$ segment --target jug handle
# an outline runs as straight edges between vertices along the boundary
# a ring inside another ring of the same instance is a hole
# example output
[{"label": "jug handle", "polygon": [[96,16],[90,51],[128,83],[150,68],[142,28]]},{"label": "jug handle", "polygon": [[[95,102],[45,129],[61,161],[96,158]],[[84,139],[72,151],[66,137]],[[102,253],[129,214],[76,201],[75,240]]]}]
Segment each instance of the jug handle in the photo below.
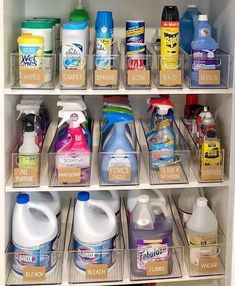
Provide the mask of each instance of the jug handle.
[{"label": "jug handle", "polygon": [[108,217],[110,217],[113,223],[116,224],[116,217],[113,211],[109,205],[103,201],[97,200],[92,200],[92,199],[88,201],[88,206],[91,205],[89,206],[94,206],[102,210],[106,213]]},{"label": "jug handle", "polygon": [[155,203],[154,201],[152,202],[151,203],[152,206],[156,206],[160,207],[163,212],[165,217],[168,218],[166,217],[170,217],[170,216],[164,203],[160,201],[156,201]]},{"label": "jug handle", "polygon": [[160,190],[156,189],[152,190],[157,194],[160,200],[160,202],[161,202],[165,205],[166,205],[166,201],[165,197]]},{"label": "jug handle", "polygon": [[61,205],[61,200],[58,192],[54,192],[52,191],[53,192],[49,192],[54,201],[59,201]]},{"label": "jug handle", "polygon": [[48,219],[50,223],[52,228],[56,228],[58,232],[58,228],[57,219],[54,213],[50,208],[43,204],[39,203],[29,202],[28,204],[28,208],[30,208],[38,210],[45,214]]}]

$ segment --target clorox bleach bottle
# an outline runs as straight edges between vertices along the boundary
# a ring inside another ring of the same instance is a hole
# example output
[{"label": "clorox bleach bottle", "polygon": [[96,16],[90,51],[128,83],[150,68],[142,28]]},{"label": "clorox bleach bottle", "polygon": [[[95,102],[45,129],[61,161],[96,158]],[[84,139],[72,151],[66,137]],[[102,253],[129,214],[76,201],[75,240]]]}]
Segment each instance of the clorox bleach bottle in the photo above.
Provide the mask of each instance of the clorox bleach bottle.
[{"label": "clorox bleach bottle", "polygon": [[57,218],[58,224],[58,237],[60,236],[61,228],[61,201],[59,193],[54,191],[52,192],[32,192],[28,193],[30,197],[30,201],[34,203],[38,203],[46,205],[48,207],[53,211]]},{"label": "clorox bleach bottle", "polygon": [[74,250],[76,251],[75,258],[75,263],[78,268],[82,270],[86,270],[86,264],[107,264],[109,268],[115,261],[115,256],[112,251],[117,230],[117,224],[116,217],[111,207],[106,203],[102,201],[90,199],[90,195],[87,191],[78,193],[74,217],[74,224],[73,228],[74,232]]},{"label": "clorox bleach bottle", "polygon": [[[49,272],[56,264],[56,257],[53,253],[55,246],[55,242],[58,232],[58,228],[56,216],[50,208],[44,204],[31,202],[28,194],[19,194],[17,197],[16,203],[13,214],[12,229],[12,239],[14,255],[13,262],[13,269],[17,274],[22,275],[24,267],[31,266],[42,266],[46,268],[46,272]],[[32,210],[37,210],[37,213],[30,211]]]}]

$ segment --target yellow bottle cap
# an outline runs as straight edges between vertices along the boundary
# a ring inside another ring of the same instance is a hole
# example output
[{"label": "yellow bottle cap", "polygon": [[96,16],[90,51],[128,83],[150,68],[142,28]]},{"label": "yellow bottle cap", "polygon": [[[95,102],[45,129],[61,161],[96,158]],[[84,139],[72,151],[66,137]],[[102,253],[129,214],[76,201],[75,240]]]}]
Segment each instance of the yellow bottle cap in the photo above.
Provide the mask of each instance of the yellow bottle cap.
[{"label": "yellow bottle cap", "polygon": [[28,34],[23,34],[20,36],[19,36],[17,40],[18,44],[22,45],[25,44],[29,45],[32,44],[32,45],[35,44],[43,45],[44,43],[44,37],[30,34],[26,33]]}]

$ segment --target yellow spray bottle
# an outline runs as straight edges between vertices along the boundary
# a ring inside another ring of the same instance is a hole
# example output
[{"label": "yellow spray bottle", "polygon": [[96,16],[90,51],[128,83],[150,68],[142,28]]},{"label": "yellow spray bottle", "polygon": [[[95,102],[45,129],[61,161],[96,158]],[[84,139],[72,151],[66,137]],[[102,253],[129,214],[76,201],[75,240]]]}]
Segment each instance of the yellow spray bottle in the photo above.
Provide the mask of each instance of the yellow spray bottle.
[{"label": "yellow spray bottle", "polygon": [[165,6],[162,14],[161,29],[161,70],[176,69],[180,68],[179,67],[179,15],[178,10],[176,6]]}]

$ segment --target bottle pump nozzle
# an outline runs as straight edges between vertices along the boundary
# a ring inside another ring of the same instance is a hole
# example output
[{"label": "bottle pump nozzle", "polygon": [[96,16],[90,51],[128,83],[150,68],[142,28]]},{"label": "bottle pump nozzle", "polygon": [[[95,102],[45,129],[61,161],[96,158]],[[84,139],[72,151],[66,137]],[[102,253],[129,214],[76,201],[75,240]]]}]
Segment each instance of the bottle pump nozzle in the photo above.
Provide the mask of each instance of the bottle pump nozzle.
[{"label": "bottle pump nozzle", "polygon": [[58,128],[64,124],[62,123],[68,122],[71,128],[75,128],[80,127],[80,125],[86,121],[85,115],[80,111],[76,111],[72,110],[68,111],[61,110],[60,112],[59,110],[59,117],[63,118],[62,119],[59,124],[58,127]]},{"label": "bottle pump nozzle", "polygon": [[106,132],[106,131],[111,125],[125,122],[126,124],[132,122],[133,122],[134,119],[132,115],[130,114],[122,113],[118,113],[112,112],[114,113],[105,113],[103,117],[108,122],[104,125],[103,129],[103,133]]}]

